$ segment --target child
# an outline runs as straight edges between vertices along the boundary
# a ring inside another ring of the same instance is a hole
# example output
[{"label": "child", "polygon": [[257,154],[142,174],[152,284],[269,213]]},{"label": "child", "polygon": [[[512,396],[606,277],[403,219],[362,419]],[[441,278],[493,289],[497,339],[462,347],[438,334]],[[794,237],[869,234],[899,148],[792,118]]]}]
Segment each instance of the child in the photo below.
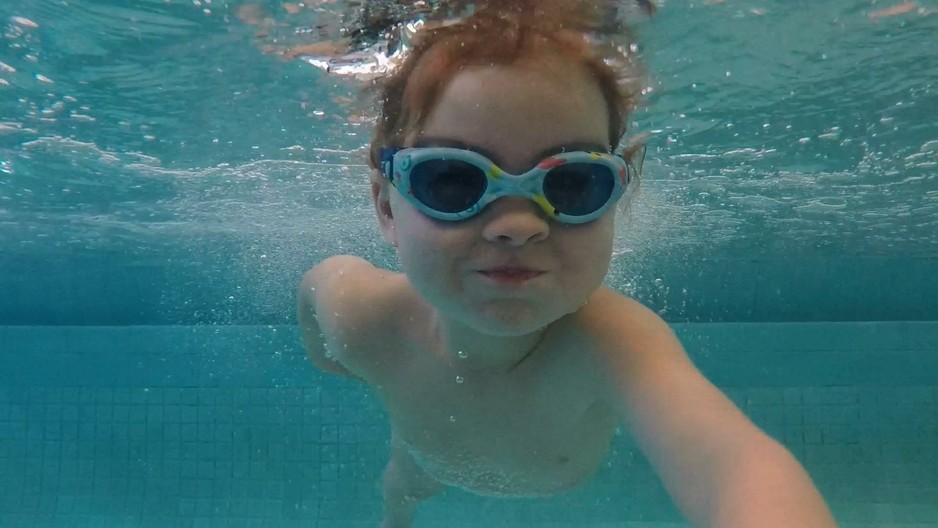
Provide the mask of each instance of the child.
[{"label": "child", "polygon": [[634,66],[605,58],[588,23],[566,14],[556,21],[549,11],[527,12],[529,1],[489,2],[464,20],[425,31],[410,54],[384,86],[381,115],[371,152],[373,198],[381,232],[398,252],[404,274],[392,273],[353,256],[329,257],[306,273],[299,289],[298,316],[310,359],[322,370],[349,376],[373,386],[392,423],[391,457],[384,474],[385,528],[410,526],[417,504],[449,486],[497,496],[546,496],[574,488],[595,473],[620,423],[634,436],[680,509],[694,526],[820,528],[836,524],[805,471],[784,448],[762,432],[697,371],[664,321],[637,302],[602,286],[611,256],[617,202],[633,193],[639,176],[626,158],[613,154],[637,99]]}]

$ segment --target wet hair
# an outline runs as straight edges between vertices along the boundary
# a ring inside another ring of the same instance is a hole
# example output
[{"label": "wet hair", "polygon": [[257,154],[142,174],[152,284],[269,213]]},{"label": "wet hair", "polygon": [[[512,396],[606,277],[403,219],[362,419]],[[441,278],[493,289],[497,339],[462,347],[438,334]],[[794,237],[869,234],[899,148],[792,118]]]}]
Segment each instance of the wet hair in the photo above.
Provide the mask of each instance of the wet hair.
[{"label": "wet hair", "polygon": [[[644,83],[643,71],[635,55],[631,35],[621,22],[615,26],[621,38],[616,40],[603,38],[597,20],[609,21],[584,8],[584,4],[600,6],[599,2],[502,0],[490,8],[484,4],[476,13],[455,23],[443,23],[420,31],[410,52],[394,72],[378,84],[380,112],[369,154],[369,162],[374,169],[379,165],[380,149],[386,146],[402,146],[409,135],[421,129],[451,81],[462,68],[469,66],[511,65],[546,54],[582,65],[599,87],[606,102],[609,119],[610,150],[615,150],[626,131],[628,118],[638,105]],[[627,148],[626,156],[637,149]],[[646,8],[652,4],[638,2]]]}]

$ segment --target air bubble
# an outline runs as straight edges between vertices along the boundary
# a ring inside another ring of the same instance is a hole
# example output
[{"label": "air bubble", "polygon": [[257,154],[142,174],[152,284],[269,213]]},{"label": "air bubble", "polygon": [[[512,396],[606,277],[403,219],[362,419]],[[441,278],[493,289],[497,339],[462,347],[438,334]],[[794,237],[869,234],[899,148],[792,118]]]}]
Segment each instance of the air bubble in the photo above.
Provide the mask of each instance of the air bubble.
[{"label": "air bubble", "polygon": [[455,380],[457,384],[461,384],[464,383],[464,378],[461,376],[457,376],[456,375]]},{"label": "air bubble", "polygon": [[33,29],[40,27],[36,22],[26,18],[18,16],[14,16],[10,18],[11,22],[15,23],[28,28]]},{"label": "air bubble", "polygon": [[457,353],[458,358],[463,359],[467,359],[468,357],[468,353],[463,350],[459,350]]}]

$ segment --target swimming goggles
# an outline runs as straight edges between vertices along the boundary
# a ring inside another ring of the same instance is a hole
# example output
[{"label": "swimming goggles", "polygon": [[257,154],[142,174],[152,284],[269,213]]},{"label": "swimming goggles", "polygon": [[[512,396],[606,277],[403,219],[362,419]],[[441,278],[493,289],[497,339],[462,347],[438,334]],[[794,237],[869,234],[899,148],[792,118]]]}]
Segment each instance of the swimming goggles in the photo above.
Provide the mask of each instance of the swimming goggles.
[{"label": "swimming goggles", "polygon": [[459,221],[476,215],[492,202],[504,196],[517,196],[531,199],[552,219],[569,224],[579,224],[595,220],[623,196],[632,177],[630,165],[622,156],[605,153],[577,151],[562,153],[546,158],[535,167],[521,175],[508,174],[483,155],[466,149],[442,147],[408,148],[386,147],[381,150],[381,170],[406,200],[427,216],[444,221]]}]

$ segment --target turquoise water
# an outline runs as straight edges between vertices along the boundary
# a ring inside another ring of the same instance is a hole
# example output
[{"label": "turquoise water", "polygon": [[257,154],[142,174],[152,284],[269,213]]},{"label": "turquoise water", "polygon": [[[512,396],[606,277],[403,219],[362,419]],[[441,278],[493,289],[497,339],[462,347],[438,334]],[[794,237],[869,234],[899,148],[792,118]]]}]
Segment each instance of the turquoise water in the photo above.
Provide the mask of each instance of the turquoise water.
[{"label": "turquoise water", "polygon": [[[0,4],[0,447],[0,527],[376,526],[380,516],[378,480],[387,455],[387,424],[370,393],[320,374],[305,362],[293,320],[293,290],[303,270],[327,255],[352,252],[393,268],[397,264],[375,229],[363,160],[370,129],[354,83],[265,52],[304,43],[319,13],[292,14],[270,1],[266,34],[237,17],[242,2],[22,0]],[[938,527],[938,128],[938,4],[836,0],[825,2],[718,2],[666,2],[657,17],[638,26],[651,75],[649,105],[635,117],[635,129],[650,133],[643,187],[630,222],[622,222],[609,284],[642,300],[674,325],[696,363],[758,423],[802,460],[844,527]],[[598,476],[582,490],[549,500],[489,500],[454,491],[429,501],[416,526],[682,526],[679,515],[627,434],[622,434]]]}]

